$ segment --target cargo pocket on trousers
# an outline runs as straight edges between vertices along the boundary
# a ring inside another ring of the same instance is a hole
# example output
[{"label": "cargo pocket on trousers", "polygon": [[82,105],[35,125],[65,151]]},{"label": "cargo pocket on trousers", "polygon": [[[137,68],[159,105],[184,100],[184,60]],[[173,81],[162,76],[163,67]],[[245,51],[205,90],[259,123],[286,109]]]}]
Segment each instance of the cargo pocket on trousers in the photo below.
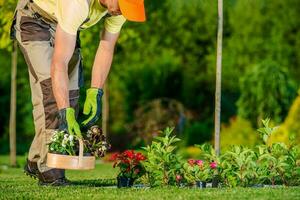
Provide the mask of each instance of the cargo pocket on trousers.
[{"label": "cargo pocket on trousers", "polygon": [[50,29],[50,25],[42,21],[41,20],[26,16],[22,16],[20,20],[20,26],[21,40],[22,42],[33,41],[49,41],[51,37]]},{"label": "cargo pocket on trousers", "polygon": [[43,103],[45,118],[45,128],[48,129],[57,129],[58,127],[58,118],[57,113],[58,115],[58,110],[55,98],[53,93],[52,88],[51,78],[48,78],[48,79],[41,81],[40,84],[43,96]]}]

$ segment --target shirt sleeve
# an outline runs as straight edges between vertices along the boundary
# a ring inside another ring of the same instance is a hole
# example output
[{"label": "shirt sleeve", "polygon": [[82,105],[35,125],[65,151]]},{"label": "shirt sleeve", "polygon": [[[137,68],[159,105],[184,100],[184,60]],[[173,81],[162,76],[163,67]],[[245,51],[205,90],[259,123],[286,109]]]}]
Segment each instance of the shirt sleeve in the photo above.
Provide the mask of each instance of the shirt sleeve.
[{"label": "shirt sleeve", "polygon": [[104,26],[107,31],[111,33],[116,33],[120,32],[121,29],[126,20],[123,15],[117,15],[119,16],[114,16],[108,17],[105,19]]},{"label": "shirt sleeve", "polygon": [[58,23],[63,30],[68,33],[75,36],[79,28],[87,18],[88,16],[89,8],[88,4],[86,0],[57,0],[57,4],[56,15]]}]

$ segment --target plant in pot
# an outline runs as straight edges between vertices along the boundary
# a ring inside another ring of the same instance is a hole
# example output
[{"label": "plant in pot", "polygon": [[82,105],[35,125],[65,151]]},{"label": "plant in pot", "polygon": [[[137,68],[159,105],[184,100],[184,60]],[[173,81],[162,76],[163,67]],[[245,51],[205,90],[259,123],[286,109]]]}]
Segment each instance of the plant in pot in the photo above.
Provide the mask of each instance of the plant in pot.
[{"label": "plant in pot", "polygon": [[206,183],[209,178],[210,174],[210,168],[209,163],[202,161],[204,160],[199,160],[189,159],[183,166],[183,167],[185,171],[184,176],[187,181],[190,185],[196,185],[196,187],[202,188],[206,188]]},{"label": "plant in pot", "polygon": [[[217,155],[215,150],[211,144],[209,144],[206,143],[201,145],[196,145],[194,146],[198,147],[201,153],[200,152],[200,157],[203,158],[204,162],[214,163],[216,163],[211,165],[213,166],[217,164],[217,163],[221,163],[220,157]],[[219,165],[213,170],[210,171],[211,175],[209,180],[207,180],[212,182],[212,187],[216,188],[217,187],[219,186],[220,178],[220,173],[222,169]]]},{"label": "plant in pot", "polygon": [[88,154],[95,156],[96,158],[103,157],[104,157],[106,152],[111,148],[111,145],[108,143],[106,138],[99,126],[95,125],[93,126],[87,130],[86,134],[83,134],[83,139],[85,150],[84,148],[84,152],[86,155],[90,155]]},{"label": "plant in pot", "polygon": [[70,135],[66,133],[63,131],[55,131],[50,140],[51,140],[51,143],[49,145],[49,152],[53,153],[54,154],[58,154],[74,156],[76,155],[76,150],[77,150],[79,145],[78,140],[76,137],[77,136]]},{"label": "plant in pot", "polygon": [[127,150],[122,153],[117,153],[112,156],[112,160],[114,160],[113,168],[118,167],[119,167],[119,173],[117,177],[117,185],[119,188],[124,187],[131,187],[136,179],[140,177],[145,174],[145,169],[141,161],[147,160],[146,159],[146,158],[143,154],[139,152],[135,152],[134,150]]},{"label": "plant in pot", "polygon": [[240,146],[232,146],[231,150],[229,150],[224,154],[221,157],[222,162],[221,164],[223,169],[221,175],[226,185],[230,186],[231,187],[238,186],[236,185],[245,187],[253,184],[253,181],[256,179],[257,175],[256,170],[257,172],[256,156],[254,151],[253,150],[246,147]]},{"label": "plant in pot", "polygon": [[148,146],[143,148],[146,152],[147,156],[147,160],[142,164],[145,166],[147,179],[151,187],[173,185],[182,185],[184,181],[182,174],[182,167],[181,156],[176,152],[177,148],[176,143],[181,140],[172,134],[174,128],[167,127],[164,131],[160,131],[161,136],[154,137],[154,141]]}]

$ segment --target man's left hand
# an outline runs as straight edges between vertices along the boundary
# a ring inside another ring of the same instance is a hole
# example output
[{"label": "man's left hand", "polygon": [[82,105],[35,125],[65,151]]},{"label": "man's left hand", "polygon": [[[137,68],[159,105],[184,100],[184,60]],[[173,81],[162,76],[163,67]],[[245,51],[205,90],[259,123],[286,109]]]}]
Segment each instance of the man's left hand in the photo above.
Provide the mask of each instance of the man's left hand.
[{"label": "man's left hand", "polygon": [[83,114],[90,116],[86,120],[82,122],[83,127],[88,128],[94,125],[100,117],[101,115],[101,99],[103,94],[103,90],[98,88],[89,88],[86,93],[86,99],[84,105]]}]

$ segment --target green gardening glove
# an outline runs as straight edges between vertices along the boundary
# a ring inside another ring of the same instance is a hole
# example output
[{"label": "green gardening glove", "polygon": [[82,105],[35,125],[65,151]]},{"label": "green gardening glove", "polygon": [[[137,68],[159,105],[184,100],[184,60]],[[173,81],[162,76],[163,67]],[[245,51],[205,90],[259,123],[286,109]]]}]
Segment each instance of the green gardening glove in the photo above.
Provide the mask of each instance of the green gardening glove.
[{"label": "green gardening glove", "polygon": [[83,114],[90,116],[86,120],[82,122],[83,128],[89,128],[95,124],[100,117],[101,113],[101,99],[103,95],[103,91],[102,89],[94,88],[89,88],[86,93],[86,99],[84,105]]},{"label": "green gardening glove", "polygon": [[70,108],[66,108],[59,110],[59,130],[64,131],[65,131],[71,135],[75,135],[81,138],[82,137],[79,124],[77,123],[75,115],[75,111],[73,108],[69,107]]}]

